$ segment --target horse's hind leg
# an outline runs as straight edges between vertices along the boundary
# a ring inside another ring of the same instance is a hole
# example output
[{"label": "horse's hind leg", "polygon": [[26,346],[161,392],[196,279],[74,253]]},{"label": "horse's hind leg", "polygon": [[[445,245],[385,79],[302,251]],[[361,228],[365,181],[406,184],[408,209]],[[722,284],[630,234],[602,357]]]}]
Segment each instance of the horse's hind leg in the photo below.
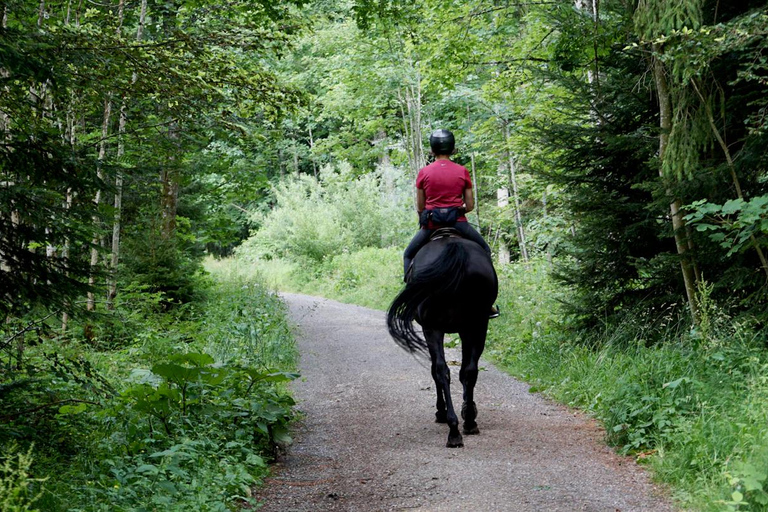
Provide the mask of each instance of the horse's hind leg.
[{"label": "horse's hind leg", "polygon": [[432,357],[431,373],[436,386],[436,404],[435,423],[448,423],[446,405],[443,388],[438,383],[438,378],[436,370],[437,365],[436,362],[436,358]]},{"label": "horse's hind leg", "polygon": [[479,360],[484,350],[486,337],[488,320],[485,318],[472,328],[464,330],[459,333],[462,341],[462,365],[460,371],[460,380],[463,385],[463,403],[461,413],[462,419],[464,420],[463,429],[465,435],[479,434],[479,429],[476,422],[477,410],[474,400],[474,389],[477,381],[479,370]]},{"label": "horse's hind leg", "polygon": [[432,364],[432,374],[436,385],[438,398],[437,403],[438,410],[436,415],[438,420],[440,419],[441,407],[441,401],[445,412],[445,418],[449,428],[447,447],[459,447],[463,446],[463,439],[458,428],[458,418],[455,412],[450,393],[450,372],[445,358],[443,342],[444,333],[442,332],[424,328],[424,332],[431,358]]}]

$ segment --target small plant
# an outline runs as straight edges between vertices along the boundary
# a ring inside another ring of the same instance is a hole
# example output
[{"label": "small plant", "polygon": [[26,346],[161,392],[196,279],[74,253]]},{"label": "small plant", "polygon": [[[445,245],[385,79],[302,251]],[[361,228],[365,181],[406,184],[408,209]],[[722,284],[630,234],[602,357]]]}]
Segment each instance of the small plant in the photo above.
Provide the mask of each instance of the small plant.
[{"label": "small plant", "polygon": [[4,450],[0,457],[0,511],[5,512],[32,512],[38,510],[32,506],[40,498],[41,490],[34,494],[30,493],[32,486],[45,480],[30,477],[30,469],[33,462],[31,446],[26,453],[18,451],[17,446],[13,445]]}]

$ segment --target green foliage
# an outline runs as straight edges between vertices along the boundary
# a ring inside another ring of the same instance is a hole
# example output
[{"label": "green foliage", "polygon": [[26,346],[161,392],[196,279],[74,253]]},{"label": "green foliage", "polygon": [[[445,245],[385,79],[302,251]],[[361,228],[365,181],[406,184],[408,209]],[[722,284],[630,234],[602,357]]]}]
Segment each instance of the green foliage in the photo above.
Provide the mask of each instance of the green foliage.
[{"label": "green foliage", "polygon": [[721,205],[709,203],[706,199],[692,203],[688,208],[692,213],[685,215],[685,219],[695,226],[698,231],[706,232],[711,240],[718,243],[722,248],[727,250],[727,257],[754,246],[753,240],[757,238],[762,239],[768,234],[768,196],[764,195],[745,200],[741,199],[732,199]]},{"label": "green foliage", "polygon": [[33,461],[30,448],[27,453],[18,452],[13,445],[9,447],[6,446],[0,456],[0,509],[4,512],[33,512],[38,509],[32,507],[40,496],[30,496],[29,491],[30,485],[40,481],[30,477],[30,471]]},{"label": "green foliage", "polygon": [[239,251],[246,256],[265,259],[278,257],[304,259],[316,264],[334,256],[368,247],[387,247],[395,243],[402,243],[408,221],[414,221],[415,215],[407,212],[403,205],[410,200],[403,191],[402,180],[387,183],[384,174],[368,174],[356,178],[348,165],[341,165],[338,172],[330,167],[324,168],[319,180],[309,177],[304,177],[278,185],[275,190],[275,208],[265,215],[259,215],[260,230]]},{"label": "green foliage", "polygon": [[[608,440],[622,451],[653,467],[658,478],[673,485],[676,497],[688,508],[698,510],[766,510],[766,469],[764,456],[768,443],[763,427],[768,416],[765,370],[768,363],[764,351],[765,337],[750,324],[736,322],[709,298],[712,287],[701,288],[704,325],[696,330],[679,329],[676,316],[668,310],[660,315],[658,327],[649,326],[649,317],[625,318],[624,324],[579,334],[563,323],[556,305],[564,293],[545,273],[517,264],[502,272],[500,304],[504,315],[490,326],[488,356],[532,384],[531,391],[542,391],[569,405],[585,409],[604,423]],[[660,331],[667,333],[664,343],[649,344],[648,336]]]},{"label": "green foliage", "polygon": [[[266,465],[279,447],[291,442],[288,428],[294,404],[284,385],[294,378],[295,353],[284,307],[276,296],[263,287],[257,277],[238,275],[218,265],[210,268],[218,282],[199,292],[196,302],[163,313],[159,294],[126,293],[116,305],[114,315],[126,322],[91,323],[82,329],[74,328],[64,344],[57,338],[48,340],[47,325],[36,345],[27,347],[18,365],[2,365],[0,440],[16,439],[20,446],[33,446],[35,462],[29,469],[28,496],[40,496],[34,505],[41,510],[134,510],[160,507],[175,510],[230,510],[235,504],[252,503],[251,488],[266,475]],[[90,340],[78,337],[90,332]]]}]

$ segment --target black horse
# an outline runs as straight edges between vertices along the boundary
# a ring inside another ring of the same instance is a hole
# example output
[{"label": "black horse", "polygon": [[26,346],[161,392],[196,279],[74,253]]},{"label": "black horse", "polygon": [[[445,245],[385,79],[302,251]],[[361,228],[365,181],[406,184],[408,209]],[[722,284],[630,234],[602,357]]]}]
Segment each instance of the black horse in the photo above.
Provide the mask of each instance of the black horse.
[{"label": "black horse", "polygon": [[[477,413],[473,394],[478,375],[478,363],[485,346],[489,314],[498,292],[497,277],[490,257],[478,244],[455,235],[435,237],[418,252],[413,261],[412,271],[405,287],[394,300],[388,311],[387,323],[390,334],[399,345],[411,353],[429,354],[431,361],[431,372],[436,385],[437,397],[436,422],[449,424],[448,447],[462,447],[463,442],[450,394],[450,372],[445,358],[443,341],[445,333],[459,333],[462,347],[462,362],[459,375],[463,388],[463,403],[461,414],[464,421],[463,434],[479,434],[476,421]],[[413,325],[413,319],[422,325],[425,339],[417,334]]]}]

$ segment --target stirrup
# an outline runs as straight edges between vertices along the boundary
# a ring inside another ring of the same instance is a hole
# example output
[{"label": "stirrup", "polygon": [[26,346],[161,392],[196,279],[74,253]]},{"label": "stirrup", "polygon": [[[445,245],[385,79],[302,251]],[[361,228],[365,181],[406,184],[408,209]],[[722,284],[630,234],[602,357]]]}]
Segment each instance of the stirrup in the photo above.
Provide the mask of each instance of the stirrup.
[{"label": "stirrup", "polygon": [[498,318],[500,315],[500,310],[498,306],[494,304],[491,308],[491,310],[488,318],[491,319]]}]

